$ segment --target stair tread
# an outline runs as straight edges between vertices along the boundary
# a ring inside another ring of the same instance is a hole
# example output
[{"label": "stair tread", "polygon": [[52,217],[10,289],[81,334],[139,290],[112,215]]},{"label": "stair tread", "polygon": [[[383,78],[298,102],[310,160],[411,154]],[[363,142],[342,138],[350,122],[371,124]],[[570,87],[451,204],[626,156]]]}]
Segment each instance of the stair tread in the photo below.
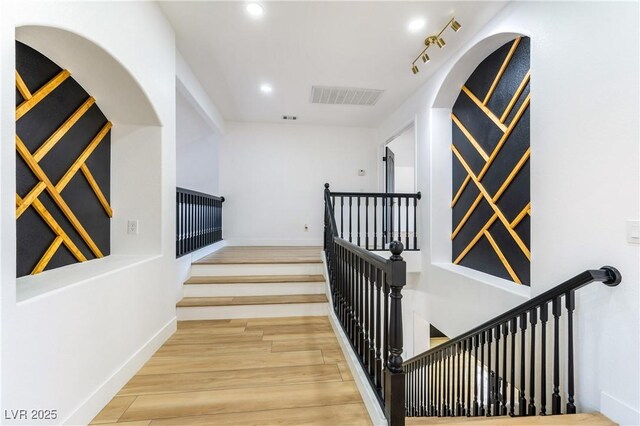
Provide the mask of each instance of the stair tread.
[{"label": "stair tread", "polygon": [[504,416],[496,417],[406,417],[406,425],[456,424],[471,424],[492,425],[496,424],[515,425],[570,425],[593,426],[605,426],[614,425],[616,424],[600,413],[583,413],[576,414],[549,416],[537,416],[515,417]]},{"label": "stair tread", "polygon": [[244,296],[222,297],[185,297],[176,305],[178,307],[223,306],[257,305],[274,304],[290,304],[313,303],[327,303],[328,301],[325,294],[308,294],[304,295],[279,295],[257,296]]},{"label": "stair tread", "polygon": [[319,274],[314,275],[256,275],[234,276],[198,276],[190,277],[184,284],[240,284],[249,283],[253,284],[282,283],[298,282],[311,283],[324,282],[324,277]]},{"label": "stair tread", "polygon": [[232,264],[313,264],[322,263],[321,253],[322,247],[306,247],[266,246],[246,247],[233,246],[229,247],[225,247],[193,263],[195,265]]}]

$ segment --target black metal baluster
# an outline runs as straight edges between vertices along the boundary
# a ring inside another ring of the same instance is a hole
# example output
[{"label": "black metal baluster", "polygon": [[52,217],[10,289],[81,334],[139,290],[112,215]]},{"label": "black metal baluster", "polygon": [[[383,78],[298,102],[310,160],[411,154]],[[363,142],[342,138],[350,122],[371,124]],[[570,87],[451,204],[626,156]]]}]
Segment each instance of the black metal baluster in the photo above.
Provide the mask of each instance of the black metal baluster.
[{"label": "black metal baluster", "polygon": [[462,355],[461,364],[461,406],[460,415],[466,415],[466,408],[465,388],[466,390],[465,381],[465,364],[467,345],[467,341],[465,340],[460,343],[461,347],[461,357]]},{"label": "black metal baluster", "polygon": [[409,209],[410,205],[409,196],[405,197],[405,236],[406,246],[408,250],[410,248],[409,231]]},{"label": "black metal baluster", "polygon": [[444,394],[445,396],[445,406],[443,412],[443,416],[450,416],[450,407],[449,403],[450,401],[449,397],[450,393],[450,362],[449,364],[450,356],[450,348],[445,348],[445,390]]},{"label": "black metal baluster", "polygon": [[382,249],[384,249],[385,245],[389,243],[388,238],[388,234],[389,230],[385,228],[388,226],[389,221],[388,217],[389,213],[386,207],[387,198],[383,196],[381,199],[381,216],[382,224],[381,222],[382,234],[381,243],[382,245]]},{"label": "black metal baluster", "polygon": [[394,202],[393,200],[393,196],[389,196],[389,207],[388,209],[390,217],[388,222],[390,227],[389,234],[390,232],[389,241],[386,243],[390,243],[395,240],[394,239],[394,211],[393,206]]},{"label": "black metal baluster", "polygon": [[493,381],[493,377],[491,373],[491,367],[492,353],[491,349],[492,339],[492,330],[490,329],[486,331],[487,339],[487,393],[486,416],[492,416],[492,412],[494,395]]},{"label": "black metal baluster", "polygon": [[361,247],[361,235],[360,220],[361,200],[360,196],[358,196],[357,199],[357,245]]},{"label": "black metal baluster", "polygon": [[383,284],[382,272],[380,269],[376,269],[376,276],[375,280],[376,292],[376,308],[375,312],[376,318],[375,330],[376,334],[375,341],[375,368],[376,372],[375,377],[375,382],[378,394],[381,395],[382,377],[381,343],[381,321],[382,299],[381,301],[382,293],[382,282]]},{"label": "black metal baluster", "polygon": [[561,314],[561,308],[560,297],[558,297],[553,299],[552,304],[552,313],[554,317],[554,338],[553,361],[553,383],[552,406],[552,415],[556,415],[561,414],[561,398],[559,392],[559,377],[560,373],[559,368],[559,321]]},{"label": "black metal baluster", "polygon": [[369,249],[369,196],[365,197],[365,246],[368,251]]},{"label": "black metal baluster", "polygon": [[466,402],[467,400],[466,411],[466,416],[472,416],[471,405],[471,389],[472,383],[471,376],[472,372],[471,363],[472,354],[473,338],[470,338],[466,341],[467,343],[468,354],[467,359],[467,395]]},{"label": "black metal baluster", "polygon": [[479,335],[475,335],[473,338],[474,350],[474,388],[473,411],[473,416],[479,416],[478,393],[478,353],[479,339]]},{"label": "black metal baluster", "polygon": [[349,242],[352,242],[352,196],[349,196],[349,238]]},{"label": "black metal baluster", "polygon": [[343,230],[344,228],[344,214],[343,210],[344,206],[344,196],[340,196],[340,238],[344,238]]},{"label": "black metal baluster", "polygon": [[485,333],[481,331],[480,336],[480,364],[481,368],[480,373],[480,403],[479,416],[485,416],[486,414],[484,404],[484,372],[485,368],[484,357]]},{"label": "black metal baluster", "polygon": [[390,288],[387,282],[385,272],[385,280],[383,289],[384,297],[384,302],[383,315],[384,325],[383,332],[384,336],[383,351],[383,369],[387,368],[388,363],[389,345],[389,298]]},{"label": "black metal baluster", "polygon": [[373,198],[374,205],[373,210],[374,208],[373,214],[374,212],[373,233],[373,249],[377,251],[377,198],[375,195]]},{"label": "black metal baluster", "polygon": [[521,333],[520,358],[520,373],[519,406],[519,415],[524,417],[527,413],[526,408],[527,408],[525,387],[526,389],[526,337],[527,321],[527,317],[526,313],[520,314],[520,329]]},{"label": "black metal baluster", "polygon": [[541,372],[540,401],[540,415],[546,415],[546,324],[548,320],[548,306],[546,301],[540,307],[541,335]]},{"label": "black metal baluster", "polygon": [[504,416],[507,414],[507,363],[508,353],[507,351],[508,323],[502,324],[503,346],[503,357],[502,380],[502,397],[500,414]]},{"label": "black metal baluster", "polygon": [[461,350],[460,345],[458,342],[455,346],[455,361],[456,371],[455,369],[456,377],[456,408],[455,415],[460,417],[461,413],[461,400],[460,395],[461,389],[460,372],[461,374],[460,363],[460,358]]},{"label": "black metal baluster", "polygon": [[366,263],[361,257],[360,261],[359,288],[359,293],[358,297],[359,303],[359,330],[360,328],[359,340],[361,359],[364,365],[366,366],[367,353],[365,319],[366,321],[366,306],[365,279],[364,274]]},{"label": "black metal baluster", "polygon": [[355,345],[356,351],[362,361],[362,353],[363,355],[362,346],[362,325],[361,321],[362,311],[361,297],[362,293],[361,285],[362,273],[362,259],[356,254],[355,262],[356,268],[355,293],[355,308],[356,318],[355,316],[356,324],[356,338]]},{"label": "black metal baluster", "polygon": [[510,380],[510,394],[509,415],[514,417],[515,413],[515,357],[516,337],[516,333],[517,321],[514,317],[510,322],[511,339]]},{"label": "black metal baluster", "polygon": [[369,323],[370,315],[369,283],[370,266],[368,262],[364,262],[364,267],[363,271],[364,275],[363,280],[363,292],[364,308],[363,312],[364,316],[364,338],[363,342],[364,346],[363,353],[364,361],[363,363],[365,371],[370,370],[370,336],[370,321]]},{"label": "black metal baluster", "polygon": [[368,284],[369,290],[369,338],[369,373],[371,377],[375,377],[375,349],[374,345],[375,339],[374,335],[375,327],[375,274],[376,272],[374,266],[370,264],[369,267],[370,280]]},{"label": "black metal baluster", "polygon": [[494,401],[494,408],[493,412],[494,416],[500,416],[500,403],[501,399],[500,396],[499,377],[500,365],[499,361],[500,357],[499,349],[500,335],[500,327],[499,325],[495,327],[495,366],[494,383],[493,385],[494,389],[493,393]]},{"label": "black metal baluster", "polygon": [[535,328],[537,321],[537,309],[535,308],[530,311],[529,318],[530,323],[531,327],[530,346],[530,379],[529,383],[530,389],[530,394],[528,410],[528,416],[536,416],[535,397]]},{"label": "black metal baluster", "polygon": [[414,232],[413,245],[413,249],[416,250],[418,249],[417,242],[417,202],[419,198],[420,197],[416,198],[413,198],[414,215],[413,222],[414,220],[413,227]]},{"label": "black metal baluster", "polygon": [[575,293],[573,290],[565,293],[565,304],[567,311],[567,327],[568,335],[567,339],[568,351],[567,378],[567,395],[568,401],[566,407],[566,414],[576,414],[576,408],[574,398],[574,354],[573,331],[573,314],[575,307]]}]

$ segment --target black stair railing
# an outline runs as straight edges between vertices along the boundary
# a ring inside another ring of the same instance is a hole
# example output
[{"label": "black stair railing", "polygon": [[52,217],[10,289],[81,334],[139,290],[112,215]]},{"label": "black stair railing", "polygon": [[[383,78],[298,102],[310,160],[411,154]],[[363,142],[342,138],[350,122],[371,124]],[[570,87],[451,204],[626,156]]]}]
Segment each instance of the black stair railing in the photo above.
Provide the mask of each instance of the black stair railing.
[{"label": "black stair railing", "polygon": [[222,240],[222,205],[224,201],[224,197],[215,196],[182,188],[176,188],[176,254],[177,258],[214,243]]},{"label": "black stair railing", "polygon": [[362,366],[390,424],[403,426],[405,417],[405,390],[402,354],[403,338],[401,291],[406,281],[406,265],[401,255],[404,245],[398,241],[393,241],[389,244],[392,255],[388,260],[340,237],[334,216],[334,208],[332,195],[329,190],[329,184],[325,184],[325,218],[324,247],[326,256],[333,308],[349,341]]},{"label": "black stair railing", "polygon": [[353,192],[329,192],[336,227],[339,237],[368,250],[387,250],[392,241],[402,241],[405,251],[412,251],[419,250],[417,220],[418,211],[417,206],[422,193],[375,193]]},{"label": "black stair railing", "polygon": [[[573,318],[575,307],[575,290],[593,282],[600,282],[612,287],[617,286],[623,278],[616,268],[605,266],[596,270],[588,270],[493,319],[445,343],[412,358],[404,363],[406,378],[406,416],[521,416],[571,414],[576,413],[574,378],[574,345]],[[547,366],[552,370],[548,375]]]}]

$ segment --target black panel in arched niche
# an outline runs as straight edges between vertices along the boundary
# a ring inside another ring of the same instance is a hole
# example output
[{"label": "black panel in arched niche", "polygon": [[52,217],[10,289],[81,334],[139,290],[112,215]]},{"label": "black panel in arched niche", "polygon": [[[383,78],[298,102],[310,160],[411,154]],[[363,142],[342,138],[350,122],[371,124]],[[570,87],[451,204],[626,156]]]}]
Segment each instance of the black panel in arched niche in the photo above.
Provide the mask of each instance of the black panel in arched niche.
[{"label": "black panel in arched niche", "polygon": [[38,51],[20,42],[16,42],[16,150],[17,277],[32,274],[82,261],[110,255],[110,219],[112,215],[110,204],[110,123],[87,92],[64,70]]},{"label": "black panel in arched niche", "polygon": [[530,285],[530,173],[529,169],[530,145],[529,117],[530,41],[529,37],[518,37],[495,51],[478,66],[462,88],[452,110],[452,167],[453,171],[452,230],[452,262],[519,283]]}]

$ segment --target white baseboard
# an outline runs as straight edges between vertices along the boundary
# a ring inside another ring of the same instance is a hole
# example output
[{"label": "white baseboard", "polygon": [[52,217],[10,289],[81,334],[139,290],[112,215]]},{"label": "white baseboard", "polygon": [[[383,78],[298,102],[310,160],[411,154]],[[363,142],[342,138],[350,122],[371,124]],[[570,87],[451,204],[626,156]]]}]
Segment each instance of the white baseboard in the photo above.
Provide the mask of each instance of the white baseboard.
[{"label": "white baseboard", "polygon": [[[357,357],[353,351],[350,344],[332,307],[333,303],[329,286],[329,279],[326,280],[327,297],[329,301],[328,316],[332,327],[343,352],[348,365],[352,373],[356,385],[360,393],[373,425],[378,426],[384,426],[389,425],[382,409],[366,375]],[[322,259],[324,267],[323,275],[327,278],[326,265],[326,260],[324,252],[322,252]]]},{"label": "white baseboard", "polygon": [[166,324],[139,349],[128,359],[100,386],[84,401],[80,405],[76,410],[63,421],[63,424],[70,425],[88,424],[117,393],[142,367],[168,338],[176,331],[177,325],[176,316]]},{"label": "white baseboard", "polygon": [[600,411],[601,413],[613,421],[621,425],[640,425],[640,412],[632,407],[608,394],[605,392],[601,392]]}]

